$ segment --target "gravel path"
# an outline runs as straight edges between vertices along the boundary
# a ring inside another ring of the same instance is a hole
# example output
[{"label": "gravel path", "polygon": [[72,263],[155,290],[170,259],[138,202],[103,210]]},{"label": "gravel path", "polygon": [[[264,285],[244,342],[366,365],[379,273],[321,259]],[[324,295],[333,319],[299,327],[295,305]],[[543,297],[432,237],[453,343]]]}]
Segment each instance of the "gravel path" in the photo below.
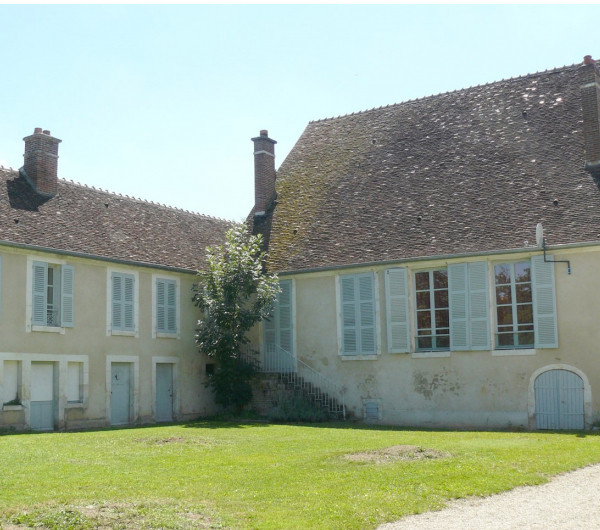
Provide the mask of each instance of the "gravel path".
[{"label": "gravel path", "polygon": [[483,498],[478,497],[454,501],[450,503],[448,508],[435,512],[430,512],[406,517],[394,523],[390,523],[380,526],[379,530],[392,530],[459,529],[464,530],[479,529],[600,529],[600,463],[569,473],[557,476],[545,485],[520,487],[505,493]]}]

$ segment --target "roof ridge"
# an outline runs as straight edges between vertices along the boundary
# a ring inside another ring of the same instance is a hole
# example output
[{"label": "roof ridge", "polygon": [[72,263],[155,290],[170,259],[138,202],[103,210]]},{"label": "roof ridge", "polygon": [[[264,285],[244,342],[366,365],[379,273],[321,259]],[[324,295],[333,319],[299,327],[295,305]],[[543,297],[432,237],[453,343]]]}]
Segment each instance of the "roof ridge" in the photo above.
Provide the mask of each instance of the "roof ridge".
[{"label": "roof ridge", "polygon": [[380,106],[336,116],[318,119],[309,121],[309,124],[330,121],[342,118],[366,113],[391,107],[395,107],[412,103],[421,102],[442,96],[456,94],[463,92],[504,82],[511,81],[553,73],[571,68],[580,66],[583,63],[574,63],[574,64],[562,66],[526,74],[502,79],[450,91],[442,92],[408,100]]},{"label": "roof ridge", "polygon": [[124,194],[100,188],[96,188],[95,186],[82,183],[69,179],[59,177],[58,180],[68,185],[72,185],[107,194],[108,196],[118,197],[129,200],[163,208],[168,210],[172,210],[193,215],[195,216],[231,223],[232,221],[230,220],[210,215],[183,209],[174,206],[170,206],[163,203],[158,203],[150,200]]}]

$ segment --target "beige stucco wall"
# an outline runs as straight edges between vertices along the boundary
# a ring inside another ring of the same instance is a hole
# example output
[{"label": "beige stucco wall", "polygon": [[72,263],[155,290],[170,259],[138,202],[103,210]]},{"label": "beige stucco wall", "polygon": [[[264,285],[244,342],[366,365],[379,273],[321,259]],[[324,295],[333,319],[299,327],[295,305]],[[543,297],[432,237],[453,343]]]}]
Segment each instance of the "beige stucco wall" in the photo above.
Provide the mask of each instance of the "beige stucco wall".
[{"label": "beige stucco wall", "polygon": [[[381,422],[400,425],[480,427],[516,427],[531,428],[535,426],[532,386],[534,377],[548,367],[567,368],[579,374],[585,382],[586,427],[600,420],[600,371],[597,366],[600,355],[600,327],[597,323],[600,291],[600,276],[597,272],[600,261],[600,247],[552,250],[553,258],[571,260],[572,274],[568,276],[566,263],[555,264],[555,278],[559,347],[555,349],[443,352],[444,357],[418,353],[393,354],[389,352],[387,340],[384,272],[390,265],[308,273],[281,276],[294,281],[295,301],[294,314],[295,352],[298,357],[342,387],[347,405],[356,417],[363,418],[364,400],[373,399],[380,403]],[[362,359],[339,356],[338,319],[338,305],[336,299],[336,279],[339,274],[366,272],[373,271],[377,279],[378,355]],[[397,264],[409,268],[410,313],[412,317],[411,335],[415,335],[412,283],[412,271],[429,269],[465,261],[489,261],[490,300],[494,300],[493,289],[493,264],[509,261],[519,261],[531,257],[532,253],[520,252],[512,254]],[[492,305],[490,329],[493,338],[494,312]]]},{"label": "beige stucco wall", "polygon": [[[194,275],[141,267],[136,267],[63,255],[38,253],[9,247],[0,247],[0,256],[2,260],[1,278],[0,345],[0,391],[3,383],[2,360],[21,360],[23,366],[22,407],[0,408],[0,426],[27,427],[28,410],[26,404],[31,390],[26,385],[31,362],[50,361],[55,363],[55,383],[59,410],[57,426],[70,428],[105,425],[109,422],[110,395],[107,391],[110,384],[110,361],[125,360],[137,369],[133,400],[132,422],[154,422],[155,390],[152,367],[158,362],[173,362],[175,385],[174,411],[176,419],[187,419],[214,412],[213,401],[209,390],[205,388],[205,359],[198,352],[194,342],[194,331],[198,314],[191,301]],[[74,306],[75,312],[74,328],[63,328],[62,332],[29,331],[26,318],[27,292],[27,268],[31,260],[59,262],[74,266],[75,288]],[[107,332],[107,281],[109,269],[137,274],[139,289],[138,321],[139,325],[137,336],[114,336]],[[177,279],[179,283],[179,305],[180,329],[178,338],[153,338],[152,292],[153,274],[160,277]],[[84,362],[86,373],[85,401],[82,405],[66,405],[66,363],[70,361]]]}]

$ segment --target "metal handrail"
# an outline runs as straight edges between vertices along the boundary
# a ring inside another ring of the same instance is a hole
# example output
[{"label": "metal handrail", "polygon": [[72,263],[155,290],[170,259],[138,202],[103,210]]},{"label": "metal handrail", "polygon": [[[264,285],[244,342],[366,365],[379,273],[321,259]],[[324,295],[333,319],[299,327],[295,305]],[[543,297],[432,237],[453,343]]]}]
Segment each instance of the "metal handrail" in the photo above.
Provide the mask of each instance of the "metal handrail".
[{"label": "metal handrail", "polygon": [[298,387],[302,387],[317,400],[322,401],[324,405],[331,412],[338,412],[335,407],[341,407],[342,417],[346,420],[346,407],[342,388],[319,372],[286,350],[275,344],[264,344],[258,362],[256,356],[260,350],[248,344],[243,349],[242,356],[245,360],[256,362],[261,373],[268,373],[279,374],[285,377],[288,382]]}]

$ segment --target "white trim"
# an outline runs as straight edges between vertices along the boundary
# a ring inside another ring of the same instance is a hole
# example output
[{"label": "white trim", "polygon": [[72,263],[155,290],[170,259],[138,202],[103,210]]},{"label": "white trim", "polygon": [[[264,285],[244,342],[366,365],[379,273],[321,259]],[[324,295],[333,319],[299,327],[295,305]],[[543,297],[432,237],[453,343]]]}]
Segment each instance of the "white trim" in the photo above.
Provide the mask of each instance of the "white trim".
[{"label": "white trim", "polygon": [[538,350],[534,349],[524,349],[526,348],[521,349],[517,348],[518,349],[495,349],[491,351],[492,356],[498,357],[521,356],[535,356]]},{"label": "white trim", "polygon": [[447,358],[451,356],[451,350],[437,350],[435,351],[416,351],[411,354],[411,357],[415,359],[436,358]]},{"label": "white trim", "polygon": [[[115,268],[109,267],[107,268],[106,285],[106,298],[107,302],[106,311],[106,336],[127,336],[139,338],[139,273],[137,270],[121,268]],[[112,330],[112,273],[121,274],[128,274],[134,276],[134,331],[130,331]]]},{"label": "white trim", "polygon": [[[180,296],[180,278],[173,275],[153,273],[152,278],[152,338],[163,338],[180,339],[181,335],[180,315],[181,311]],[[177,333],[166,333],[157,331],[157,319],[156,304],[157,298],[156,285],[158,279],[173,280],[176,284],[176,323]]]},{"label": "white trim", "polygon": [[106,411],[105,414],[107,425],[111,425],[111,403],[112,381],[112,363],[128,363],[132,364],[131,379],[132,383],[131,393],[132,397],[130,405],[130,424],[134,424],[138,421],[139,415],[139,394],[140,390],[139,367],[139,356],[117,355],[106,355],[106,379],[105,402]]},{"label": "white trim", "polygon": [[[0,396],[3,396],[4,361],[16,361],[21,363],[21,378],[20,385],[22,409],[24,413],[24,419],[25,427],[28,428],[30,424],[31,369],[31,362],[43,362],[52,363],[55,368],[56,397],[57,417],[57,429],[68,427],[64,411],[71,408],[87,408],[89,403],[89,355],[56,354],[0,352]],[[82,363],[82,388],[83,402],[75,404],[69,404],[67,398],[67,365],[70,362]],[[21,410],[12,408],[4,410]]]},{"label": "white trim", "polygon": [[175,357],[161,356],[152,356],[152,376],[151,399],[151,410],[154,421],[156,421],[156,365],[160,363],[168,364],[172,364],[173,406],[173,419],[174,421],[178,420],[180,413],[179,388],[179,379],[178,368],[179,358]]},{"label": "white trim", "polygon": [[33,262],[38,261],[56,265],[66,265],[66,261],[45,255],[38,256],[30,255],[28,253],[26,263],[26,280],[25,323],[25,333],[38,332],[45,332],[65,334],[65,328],[61,326],[33,326],[32,323],[33,274]]},{"label": "white trim", "polygon": [[553,364],[545,366],[534,371],[529,380],[528,397],[528,411],[529,429],[536,430],[535,405],[535,380],[543,373],[552,370],[566,370],[574,373],[582,379],[584,386],[584,428],[589,429],[592,425],[592,393],[589,381],[585,373],[577,368],[570,365],[559,363],[561,364]]}]

